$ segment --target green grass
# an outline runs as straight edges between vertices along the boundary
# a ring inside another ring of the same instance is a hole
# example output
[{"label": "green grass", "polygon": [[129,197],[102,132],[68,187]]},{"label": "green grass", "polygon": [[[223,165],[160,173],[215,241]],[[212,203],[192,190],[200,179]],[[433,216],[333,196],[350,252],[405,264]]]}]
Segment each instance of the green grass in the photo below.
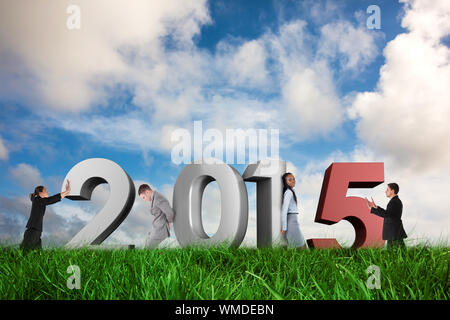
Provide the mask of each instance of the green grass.
[{"label": "green grass", "polygon": [[[330,249],[299,251],[290,249],[253,249],[247,248],[231,249],[218,247],[206,249],[197,248],[142,250],[96,250],[82,249],[76,250],[50,249],[23,254],[21,250],[10,248],[0,248],[0,299],[297,299],[437,299],[448,300],[449,247],[419,247],[404,250],[368,249]],[[69,265],[78,265],[81,270],[81,288],[70,290],[66,285],[69,275],[66,271]],[[369,265],[376,265],[380,268],[381,289],[368,289],[366,283],[368,276],[366,270]]]}]

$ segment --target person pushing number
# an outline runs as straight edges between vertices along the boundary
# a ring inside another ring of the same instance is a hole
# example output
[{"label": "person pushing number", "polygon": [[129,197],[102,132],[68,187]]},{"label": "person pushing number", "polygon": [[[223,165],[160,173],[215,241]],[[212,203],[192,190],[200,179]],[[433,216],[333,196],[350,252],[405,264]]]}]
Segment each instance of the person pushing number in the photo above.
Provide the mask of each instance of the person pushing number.
[{"label": "person pushing number", "polygon": [[58,202],[65,197],[70,193],[70,183],[68,180],[67,182],[65,191],[54,195],[49,197],[47,189],[43,186],[37,186],[32,194],[30,194],[30,199],[32,203],[31,211],[29,219],[26,226],[26,230],[24,234],[23,240],[20,246],[23,250],[27,251],[31,249],[42,249],[41,236],[43,228],[43,218],[46,210],[46,206]]}]

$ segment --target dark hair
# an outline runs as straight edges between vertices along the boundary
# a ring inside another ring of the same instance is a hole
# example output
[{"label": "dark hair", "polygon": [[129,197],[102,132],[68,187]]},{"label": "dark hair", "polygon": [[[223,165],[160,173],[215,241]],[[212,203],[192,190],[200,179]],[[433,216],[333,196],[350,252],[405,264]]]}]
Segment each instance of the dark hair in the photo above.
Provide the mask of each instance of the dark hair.
[{"label": "dark hair", "polygon": [[30,199],[32,202],[34,198],[39,195],[40,192],[43,192],[44,186],[37,186],[34,191],[34,193],[31,193],[30,195]]},{"label": "dark hair", "polygon": [[144,184],[140,185],[140,186],[138,190],[138,193],[139,195],[143,193],[148,190],[152,190],[148,184]]},{"label": "dark hair", "polygon": [[396,183],[389,183],[388,185],[390,189],[394,191],[396,195],[397,193],[398,195],[399,189],[399,185]]},{"label": "dark hair", "polygon": [[292,175],[293,177],[293,174],[289,172],[288,172],[284,174],[283,174],[282,178],[283,188],[282,197],[284,197],[284,194],[287,189],[291,190],[293,194],[295,202],[297,203],[297,199],[296,195],[294,191],[291,187],[287,185],[286,181],[286,177],[289,175]]}]

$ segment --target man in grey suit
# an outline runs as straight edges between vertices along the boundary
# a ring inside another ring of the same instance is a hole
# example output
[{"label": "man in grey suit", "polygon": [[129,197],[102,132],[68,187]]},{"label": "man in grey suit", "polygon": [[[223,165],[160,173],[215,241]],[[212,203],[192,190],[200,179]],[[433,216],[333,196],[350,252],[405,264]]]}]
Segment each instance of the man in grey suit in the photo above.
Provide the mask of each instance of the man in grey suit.
[{"label": "man in grey suit", "polygon": [[151,249],[155,248],[165,239],[170,236],[170,223],[173,222],[174,212],[169,203],[167,199],[160,193],[156,191],[151,189],[149,185],[143,183],[138,190],[139,196],[145,201],[149,201],[151,204],[150,212],[154,217],[152,225],[152,230],[149,235],[146,241],[145,247]]}]

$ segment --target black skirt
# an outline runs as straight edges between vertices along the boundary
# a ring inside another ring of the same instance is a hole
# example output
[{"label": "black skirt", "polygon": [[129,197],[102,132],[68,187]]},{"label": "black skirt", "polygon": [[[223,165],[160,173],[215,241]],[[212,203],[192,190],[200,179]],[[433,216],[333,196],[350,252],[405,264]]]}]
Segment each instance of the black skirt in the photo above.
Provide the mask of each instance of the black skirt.
[{"label": "black skirt", "polygon": [[24,238],[21,245],[21,248],[25,250],[36,249],[40,249],[42,248],[41,237],[41,231],[31,228],[27,228],[25,232],[24,233]]}]

